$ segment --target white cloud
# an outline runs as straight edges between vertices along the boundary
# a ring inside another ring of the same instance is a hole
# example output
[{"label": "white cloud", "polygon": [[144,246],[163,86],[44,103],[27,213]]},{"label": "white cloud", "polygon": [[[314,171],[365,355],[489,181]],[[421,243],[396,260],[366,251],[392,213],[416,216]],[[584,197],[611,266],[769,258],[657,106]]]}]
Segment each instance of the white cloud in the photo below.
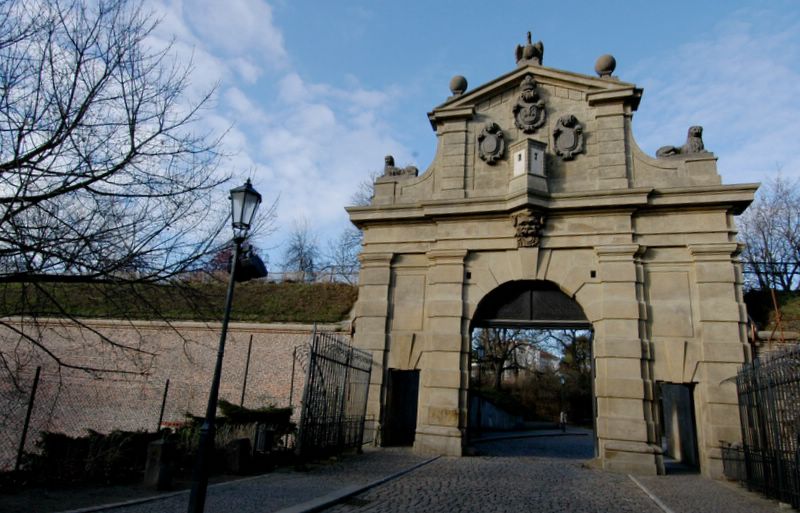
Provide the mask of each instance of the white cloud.
[{"label": "white cloud", "polygon": [[381,109],[390,103],[391,92],[365,89],[357,86],[347,90],[335,88],[330,85],[309,83],[295,73],[290,73],[279,82],[273,122],[265,126],[261,138],[261,159],[270,165],[272,185],[281,189],[281,204],[279,208],[282,224],[301,217],[310,219],[319,233],[334,236],[346,225],[347,217],[343,207],[348,205],[358,183],[382,166],[384,154],[394,153],[400,162],[409,161],[410,152],[394,138],[390,126],[381,120],[385,117]]},{"label": "white cloud", "polygon": [[224,94],[225,103],[233,112],[238,121],[248,123],[262,123],[268,120],[267,114],[248,97],[245,92],[234,86],[225,89]]},{"label": "white cloud", "polygon": [[246,83],[251,84],[255,83],[262,74],[262,70],[248,59],[244,58],[236,58],[231,61],[231,65],[237,73]]},{"label": "white cloud", "polygon": [[651,154],[660,146],[682,144],[689,125],[703,125],[705,147],[719,156],[718,167],[725,183],[759,181],[782,165],[785,175],[800,176],[800,159],[798,155],[794,125],[800,116],[800,104],[797,100],[797,85],[800,81],[797,61],[800,48],[800,23],[799,19],[757,10],[739,11],[712,29],[705,37],[677,48],[672,54],[641,62],[624,79],[642,77],[639,85],[644,86],[645,95],[634,122],[635,134],[640,145]]},{"label": "white cloud", "polygon": [[287,58],[281,31],[273,24],[272,7],[262,0],[227,0],[223,2],[216,0],[187,0],[182,3],[183,15],[196,34],[211,46],[230,56],[238,56],[257,53],[260,60],[277,65],[284,64]]},{"label": "white cloud", "polygon": [[[193,62],[192,92],[198,94],[218,85],[217,95],[211,111],[203,115],[203,128],[225,134],[222,150],[229,155],[222,166],[239,179],[249,175],[268,203],[280,196],[278,211],[280,232],[256,243],[261,248],[273,248],[272,262],[279,262],[283,251],[275,245],[281,243],[293,221],[302,218],[310,219],[323,244],[328,237],[335,237],[348,223],[344,209],[361,181],[383,165],[383,155],[394,154],[399,164],[411,162],[411,153],[394,135],[386,113],[402,90],[391,85],[383,90],[364,88],[354,76],[344,77],[345,87],[308,81],[292,68],[280,29],[273,24],[271,7],[261,0],[231,0],[225,3],[212,0],[150,0],[162,20],[157,35],[159,44],[164,45],[175,34],[174,50],[180,62]],[[280,80],[262,78],[281,73]]]}]

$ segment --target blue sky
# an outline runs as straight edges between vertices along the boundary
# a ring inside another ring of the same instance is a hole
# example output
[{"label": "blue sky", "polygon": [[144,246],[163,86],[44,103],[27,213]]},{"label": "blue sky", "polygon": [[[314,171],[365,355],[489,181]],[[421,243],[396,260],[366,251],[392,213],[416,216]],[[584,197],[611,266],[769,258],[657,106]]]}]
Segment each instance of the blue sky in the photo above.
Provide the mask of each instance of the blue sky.
[{"label": "blue sky", "polygon": [[257,240],[275,266],[281,262],[283,241],[292,224],[305,218],[322,245],[348,225],[344,207],[361,180],[382,168],[384,155],[393,154],[399,166],[414,164],[424,172],[434,156],[436,140],[425,114],[447,98],[449,78],[459,73],[467,78],[471,89],[515,68],[513,51],[530,29],[534,40],[544,41],[544,66],[593,75],[595,58],[609,52],[617,58],[616,75],[645,89],[632,126],[637,143],[651,155],[660,145],[681,145],[689,125],[703,124],[705,147],[716,154],[723,183],[758,182],[780,171],[785,176],[800,177],[800,148],[797,124],[800,119],[800,1],[780,1],[558,2],[415,1],[207,0],[147,0],[162,18],[158,37],[175,37],[175,52],[194,63],[192,90],[196,95],[217,83],[215,101],[202,120],[211,130],[228,131],[223,144],[232,155],[225,166],[239,177],[249,176],[268,202],[280,195],[277,232]]}]

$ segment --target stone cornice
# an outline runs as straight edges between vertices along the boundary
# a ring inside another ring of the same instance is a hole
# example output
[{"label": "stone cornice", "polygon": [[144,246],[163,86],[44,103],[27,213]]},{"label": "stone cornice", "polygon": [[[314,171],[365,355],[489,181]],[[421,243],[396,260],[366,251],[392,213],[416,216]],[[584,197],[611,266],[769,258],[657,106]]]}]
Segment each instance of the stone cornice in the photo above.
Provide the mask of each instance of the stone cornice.
[{"label": "stone cornice", "polygon": [[384,267],[390,265],[393,257],[393,253],[384,252],[378,253],[362,253],[359,254],[359,258],[362,268],[373,267]]},{"label": "stone cornice", "polygon": [[595,253],[597,254],[599,262],[614,261],[628,261],[633,259],[633,257],[643,253],[645,248],[637,244],[622,244],[620,245],[608,245],[595,247]]},{"label": "stone cornice", "polygon": [[630,103],[633,110],[637,109],[640,102],[643,90],[632,85],[622,86],[613,89],[589,92],[585,95],[590,106],[596,106],[605,103],[621,103],[627,101]]},{"label": "stone cornice", "polygon": [[694,244],[688,246],[690,253],[695,261],[725,261],[737,256],[744,245],[734,242],[728,243]]},{"label": "stone cornice", "polygon": [[760,184],[757,183],[713,186],[697,186],[680,188],[660,189],[654,190],[650,198],[650,203],[653,207],[706,206],[730,205],[733,209],[733,213],[739,215],[753,201],[755,193]]},{"label": "stone cornice", "polygon": [[657,189],[648,187],[625,189],[544,194],[532,192],[525,192],[486,198],[449,199],[429,200],[408,204],[356,207],[346,208],[352,222],[359,227],[372,224],[429,220],[444,217],[473,217],[505,215],[517,209],[529,206],[546,211],[550,214],[566,213],[573,210],[602,212],[607,211],[659,209],[697,208],[718,208],[725,206],[732,209],[734,214],[740,214],[752,201],[759,184],[736,184],[732,185],[698,186],[681,188]]},{"label": "stone cornice", "polygon": [[438,249],[429,251],[426,254],[430,260],[434,261],[438,264],[462,264],[468,253],[468,250],[464,249]]},{"label": "stone cornice", "polygon": [[469,106],[463,107],[451,107],[438,109],[428,113],[429,120],[434,130],[442,123],[457,120],[467,120],[473,118],[475,111],[474,106]]}]

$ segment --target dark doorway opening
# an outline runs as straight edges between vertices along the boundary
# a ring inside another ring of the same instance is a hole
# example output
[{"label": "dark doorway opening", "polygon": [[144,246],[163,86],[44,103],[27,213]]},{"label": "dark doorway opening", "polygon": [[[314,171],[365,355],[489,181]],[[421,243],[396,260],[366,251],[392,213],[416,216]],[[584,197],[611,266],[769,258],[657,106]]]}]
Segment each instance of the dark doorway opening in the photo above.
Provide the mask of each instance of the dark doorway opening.
[{"label": "dark doorway opening", "polygon": [[403,370],[389,369],[387,380],[387,396],[381,435],[384,446],[410,446],[414,443],[417,420],[417,414],[420,370]]},{"label": "dark doorway opening", "polygon": [[657,388],[661,430],[662,447],[665,458],[665,468],[667,473],[699,472],[700,468],[697,439],[697,434],[693,394],[694,390],[694,384],[674,383],[659,382]]}]

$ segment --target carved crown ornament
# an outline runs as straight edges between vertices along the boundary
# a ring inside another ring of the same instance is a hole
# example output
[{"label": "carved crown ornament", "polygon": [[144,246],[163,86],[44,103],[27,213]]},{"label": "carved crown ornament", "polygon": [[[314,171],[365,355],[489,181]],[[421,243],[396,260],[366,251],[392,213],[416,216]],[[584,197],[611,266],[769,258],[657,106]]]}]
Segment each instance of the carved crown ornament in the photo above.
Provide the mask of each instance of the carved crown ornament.
[{"label": "carved crown ornament", "polygon": [[583,126],[573,114],[567,114],[559,118],[556,123],[553,133],[554,148],[557,155],[561,157],[564,161],[573,159],[576,154],[583,152],[584,148],[584,143]]},{"label": "carved crown ornament", "polygon": [[491,122],[487,122],[477,138],[478,144],[479,157],[489,165],[493,165],[505,156],[506,145],[503,131],[497,123]]},{"label": "carved crown ornament", "polygon": [[546,117],[545,103],[539,96],[536,82],[532,75],[527,74],[522,82],[520,95],[512,110],[516,126],[525,133],[533,133],[545,123]]},{"label": "carved crown ornament", "polygon": [[530,208],[526,208],[512,214],[512,220],[516,231],[517,247],[536,247],[540,244],[541,235],[547,218],[543,212]]}]

